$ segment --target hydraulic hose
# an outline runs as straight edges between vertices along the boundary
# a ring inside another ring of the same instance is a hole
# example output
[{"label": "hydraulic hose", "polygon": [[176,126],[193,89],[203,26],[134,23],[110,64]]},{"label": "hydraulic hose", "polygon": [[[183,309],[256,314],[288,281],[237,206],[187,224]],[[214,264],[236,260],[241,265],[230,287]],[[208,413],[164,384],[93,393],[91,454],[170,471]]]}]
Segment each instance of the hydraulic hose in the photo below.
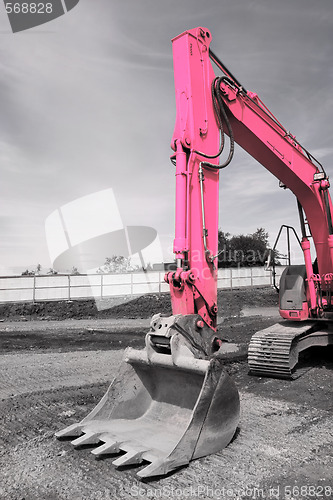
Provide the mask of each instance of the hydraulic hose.
[{"label": "hydraulic hose", "polygon": [[224,104],[221,96],[220,87],[220,83],[224,81],[225,77],[216,77],[212,83],[212,97],[215,114],[219,125],[220,133],[220,147],[218,153],[214,155],[209,155],[200,151],[194,150],[195,153],[200,155],[207,159],[211,159],[219,157],[222,153],[224,148],[224,134],[222,116],[227,126],[230,139],[230,147],[228,157],[224,163],[219,165],[213,164],[209,162],[202,162],[201,164],[203,168],[209,168],[218,170],[224,168],[229,165],[233,157],[234,153],[234,138],[232,128],[224,107]]}]

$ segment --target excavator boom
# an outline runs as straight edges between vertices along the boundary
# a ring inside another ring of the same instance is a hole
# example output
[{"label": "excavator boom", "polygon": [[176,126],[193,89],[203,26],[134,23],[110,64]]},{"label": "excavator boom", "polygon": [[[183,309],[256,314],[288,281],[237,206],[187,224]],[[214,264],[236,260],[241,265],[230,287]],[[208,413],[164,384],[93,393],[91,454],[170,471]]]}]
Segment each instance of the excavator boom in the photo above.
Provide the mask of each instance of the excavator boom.
[{"label": "excavator boom", "polygon": [[[211,58],[224,74],[217,80],[221,106],[225,109],[224,124],[232,142],[236,142],[278,179],[282,187],[290,189],[296,196],[302,236],[301,245],[304,256],[304,265],[288,265],[281,276],[279,293],[280,315],[287,321],[258,332],[251,339],[248,358],[250,373],[259,375],[288,378],[295,378],[305,370],[298,370],[297,366],[300,352],[314,346],[324,347],[333,344],[332,320],[333,304],[333,240],[332,203],[329,191],[329,179],[323,167],[279,122],[255,93],[247,91],[224,66],[214,53],[210,51]],[[312,238],[316,252],[315,267],[311,255],[309,238]]]}]

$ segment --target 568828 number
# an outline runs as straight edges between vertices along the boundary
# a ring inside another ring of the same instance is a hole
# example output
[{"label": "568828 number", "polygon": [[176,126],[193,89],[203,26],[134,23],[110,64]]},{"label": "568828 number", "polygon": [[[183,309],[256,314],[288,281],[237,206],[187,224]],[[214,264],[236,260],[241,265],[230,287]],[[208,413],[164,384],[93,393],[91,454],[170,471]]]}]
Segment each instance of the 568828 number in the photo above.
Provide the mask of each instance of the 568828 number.
[{"label": "568828 number", "polygon": [[52,3],[41,3],[43,2],[35,3],[28,3],[26,2],[22,3],[18,3],[6,2],[5,6],[7,13],[11,14],[11,13],[34,14],[43,14],[47,13],[48,14],[52,13]]},{"label": "568828 number", "polygon": [[308,485],[298,486],[285,486],[284,491],[286,498],[299,498],[299,500],[306,499],[314,498],[316,499],[321,498],[323,499],[332,497],[333,490],[331,486],[326,485],[322,486],[318,485],[316,486]]}]

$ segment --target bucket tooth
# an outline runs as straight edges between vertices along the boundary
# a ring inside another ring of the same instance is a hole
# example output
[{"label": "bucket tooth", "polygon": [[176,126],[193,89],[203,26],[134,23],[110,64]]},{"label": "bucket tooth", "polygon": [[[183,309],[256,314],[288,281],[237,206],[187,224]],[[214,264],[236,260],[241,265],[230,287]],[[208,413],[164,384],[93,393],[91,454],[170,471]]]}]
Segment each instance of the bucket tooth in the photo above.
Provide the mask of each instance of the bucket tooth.
[{"label": "bucket tooth", "polygon": [[[175,467],[171,466],[170,465],[166,459],[159,459],[154,461],[141,470],[137,472],[137,476],[141,478],[146,478],[154,476],[160,476],[164,475],[175,468],[177,468],[177,464]],[[184,465],[186,464],[181,464]]]},{"label": "bucket tooth", "polygon": [[89,444],[95,444],[99,442],[100,441],[99,434],[97,434],[93,432],[87,432],[82,436],[72,441],[71,444],[75,447],[76,447]]},{"label": "bucket tooth", "polygon": [[82,433],[82,426],[80,423],[76,423],[69,426],[64,429],[57,432],[55,434],[56,437],[59,438],[74,436],[80,436]]},{"label": "bucket tooth", "polygon": [[118,458],[111,463],[117,467],[129,465],[142,463],[140,462],[144,461],[142,456],[144,452],[142,451],[130,450],[132,451],[129,451],[124,455]]},{"label": "bucket tooth", "polygon": [[109,441],[96,448],[90,452],[97,457],[104,454],[110,454],[119,453],[120,449],[120,443],[118,442],[113,442]]}]

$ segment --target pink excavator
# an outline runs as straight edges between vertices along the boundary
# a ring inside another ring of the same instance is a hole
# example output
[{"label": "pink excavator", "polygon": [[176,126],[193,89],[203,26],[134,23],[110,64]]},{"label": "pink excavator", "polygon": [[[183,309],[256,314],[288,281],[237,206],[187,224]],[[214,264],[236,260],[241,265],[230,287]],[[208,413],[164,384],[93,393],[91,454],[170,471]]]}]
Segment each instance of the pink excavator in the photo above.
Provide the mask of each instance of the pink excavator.
[{"label": "pink excavator", "polygon": [[[174,152],[171,159],[175,166],[176,188],[176,214],[174,250],[178,270],[167,273],[165,279],[169,283],[173,315],[167,318],[157,313],[152,319],[144,350],[127,349],[119,373],[98,405],[86,418],[55,434],[59,438],[74,436],[72,443],[76,448],[90,443],[97,446],[91,451],[95,457],[118,454],[113,462],[114,466],[141,465],[137,475],[141,478],[163,475],[197,458],[217,452],[227,446],[235,434],[239,421],[239,396],[235,384],[225,371],[223,359],[228,347],[217,335],[217,296],[219,171],[231,162],[235,141],[276,177],[284,187],[289,189],[296,195],[302,236],[301,245],[304,256],[304,265],[289,265],[283,271],[279,286],[280,311],[283,321],[254,335],[250,342],[248,360],[250,372],[259,375],[291,378],[295,376],[299,353],[311,346],[326,346],[333,342],[331,323],[333,311],[333,238],[332,205],[329,193],[329,180],[322,166],[277,120],[255,93],[246,90],[210,49],[211,35],[206,28],[197,28],[185,32],[173,39],[173,49],[177,115],[171,146]],[[225,132],[229,137],[226,161],[219,163],[225,144]],[[309,236],[313,239],[316,255],[315,261],[311,258]],[[215,76],[212,63],[221,75]]]}]

